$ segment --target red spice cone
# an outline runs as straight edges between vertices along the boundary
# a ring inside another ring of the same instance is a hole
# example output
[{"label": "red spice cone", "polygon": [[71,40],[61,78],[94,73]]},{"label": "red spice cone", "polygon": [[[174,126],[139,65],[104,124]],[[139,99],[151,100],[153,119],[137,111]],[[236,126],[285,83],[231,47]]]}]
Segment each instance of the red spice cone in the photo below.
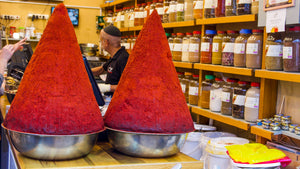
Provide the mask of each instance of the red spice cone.
[{"label": "red spice cone", "polygon": [[193,122],[184,97],[173,62],[166,35],[162,26],[160,17],[155,9],[147,20],[136,41],[136,43],[126,65],[119,83],[106,113],[104,120],[107,127],[124,131],[150,133],[185,133],[194,131]]},{"label": "red spice cone", "polygon": [[104,129],[104,123],[86,71],[81,53],[74,30],[73,26],[69,18],[67,10],[63,4],[58,4],[55,9],[47,24],[42,37],[27,67],[17,93],[12,103],[3,125],[9,129],[24,132],[43,134],[55,134],[59,135],[76,134],[83,134],[101,131]]}]

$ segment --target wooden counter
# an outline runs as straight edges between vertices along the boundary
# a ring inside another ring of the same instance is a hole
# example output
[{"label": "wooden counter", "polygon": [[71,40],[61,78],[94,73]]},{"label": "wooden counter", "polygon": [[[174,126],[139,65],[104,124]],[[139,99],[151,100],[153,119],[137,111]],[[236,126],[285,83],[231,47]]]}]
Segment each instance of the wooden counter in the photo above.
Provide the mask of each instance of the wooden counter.
[{"label": "wooden counter", "polygon": [[[18,152],[13,148],[12,149],[17,166],[21,169],[54,169],[52,168],[62,169],[123,169],[170,169],[174,166],[179,163],[182,165],[182,169],[199,169],[203,168],[201,162],[190,157],[182,153],[179,153],[173,156],[164,158],[138,158],[125,155],[113,149],[109,143],[105,142],[100,142],[95,145],[90,153],[85,157],[73,160],[59,161],[49,161],[37,160],[25,157]],[[0,100],[1,106],[1,111],[3,118],[5,115],[5,108],[8,103],[6,96],[2,96]]]}]

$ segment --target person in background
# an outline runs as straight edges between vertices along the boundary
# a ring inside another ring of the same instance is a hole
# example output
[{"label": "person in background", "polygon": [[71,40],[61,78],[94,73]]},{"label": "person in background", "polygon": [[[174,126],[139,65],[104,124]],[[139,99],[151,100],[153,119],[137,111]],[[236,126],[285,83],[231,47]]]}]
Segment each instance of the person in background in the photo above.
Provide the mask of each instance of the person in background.
[{"label": "person in background", "polygon": [[25,44],[26,38],[25,38],[14,44],[12,46],[12,44],[4,46],[0,51],[0,84],[1,86],[0,95],[3,95],[4,91],[5,83],[3,83],[4,79],[3,74],[4,76],[4,73],[7,68],[7,64],[10,59],[14,53],[14,52],[23,48],[23,46],[21,45]]},{"label": "person in background", "polygon": [[98,76],[105,72],[105,70],[107,75],[106,77],[105,84],[101,83],[97,85],[99,86],[101,92],[102,92],[106,95],[113,95],[113,93],[116,89],[122,73],[126,65],[129,55],[126,50],[125,47],[121,47],[121,34],[120,30],[116,27],[112,25],[110,25],[101,30],[100,34],[100,38],[101,48],[108,52],[109,53],[111,57],[106,63],[99,67],[92,68],[92,71],[94,76]]}]

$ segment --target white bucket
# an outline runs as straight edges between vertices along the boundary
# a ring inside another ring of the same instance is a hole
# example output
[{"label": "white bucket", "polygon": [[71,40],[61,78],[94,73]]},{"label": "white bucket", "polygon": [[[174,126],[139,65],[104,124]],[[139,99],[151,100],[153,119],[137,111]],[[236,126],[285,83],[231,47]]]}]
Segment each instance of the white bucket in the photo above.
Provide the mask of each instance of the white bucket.
[{"label": "white bucket", "polygon": [[202,152],[199,145],[200,145],[200,138],[201,140],[202,133],[198,132],[193,132],[189,133],[185,142],[183,146],[180,151],[185,154],[195,159],[199,160],[202,154]]}]

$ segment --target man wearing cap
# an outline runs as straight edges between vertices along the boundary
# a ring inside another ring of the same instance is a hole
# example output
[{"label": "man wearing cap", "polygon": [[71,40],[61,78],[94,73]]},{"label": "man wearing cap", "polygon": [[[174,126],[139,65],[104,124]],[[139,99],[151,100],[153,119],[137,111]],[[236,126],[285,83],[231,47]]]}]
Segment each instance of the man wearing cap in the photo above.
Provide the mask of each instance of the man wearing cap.
[{"label": "man wearing cap", "polygon": [[101,30],[100,35],[100,41],[102,49],[103,49],[109,53],[111,57],[105,64],[99,67],[96,67],[92,69],[94,76],[98,76],[106,71],[107,73],[105,84],[100,84],[98,85],[101,91],[107,95],[112,95],[113,93],[116,89],[122,73],[126,65],[129,55],[126,50],[125,47],[121,47],[121,34],[120,30],[116,27],[112,25],[110,25]]}]

